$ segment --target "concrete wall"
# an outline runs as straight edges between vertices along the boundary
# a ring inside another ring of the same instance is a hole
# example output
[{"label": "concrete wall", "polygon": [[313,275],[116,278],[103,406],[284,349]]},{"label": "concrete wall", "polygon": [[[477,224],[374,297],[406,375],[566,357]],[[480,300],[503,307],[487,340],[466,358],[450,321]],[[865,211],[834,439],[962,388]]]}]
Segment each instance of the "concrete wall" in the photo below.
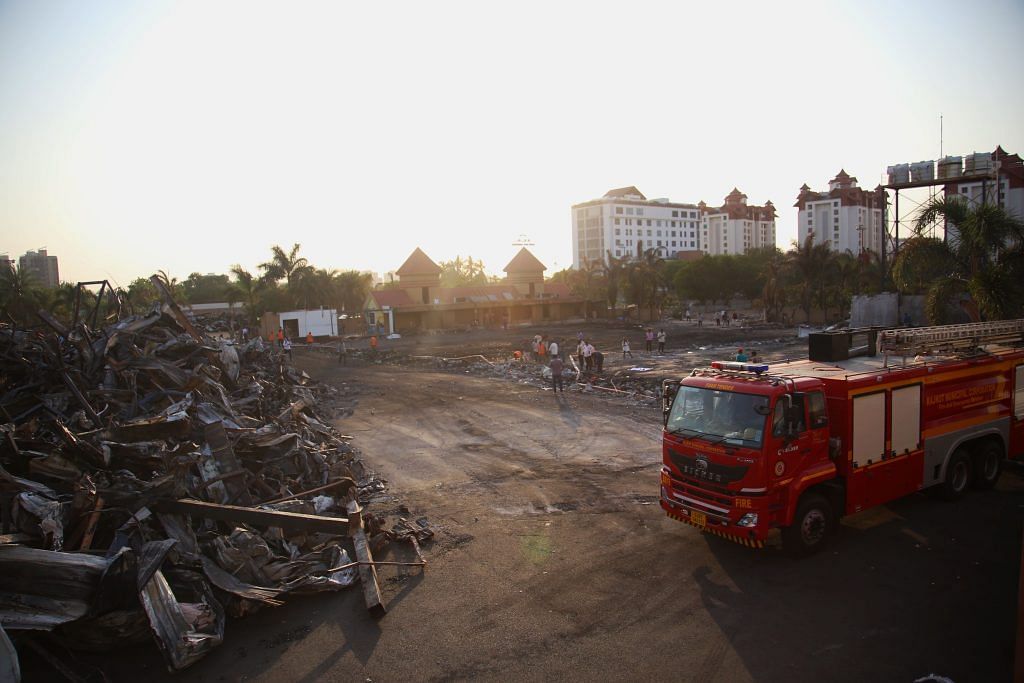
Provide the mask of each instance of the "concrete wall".
[{"label": "concrete wall", "polygon": [[903,324],[904,317],[909,313],[911,325],[920,326],[928,324],[924,311],[924,303],[925,297],[920,295],[900,295],[896,293],[883,293],[875,296],[854,296],[852,300],[850,323],[851,327],[876,326],[896,327]]}]

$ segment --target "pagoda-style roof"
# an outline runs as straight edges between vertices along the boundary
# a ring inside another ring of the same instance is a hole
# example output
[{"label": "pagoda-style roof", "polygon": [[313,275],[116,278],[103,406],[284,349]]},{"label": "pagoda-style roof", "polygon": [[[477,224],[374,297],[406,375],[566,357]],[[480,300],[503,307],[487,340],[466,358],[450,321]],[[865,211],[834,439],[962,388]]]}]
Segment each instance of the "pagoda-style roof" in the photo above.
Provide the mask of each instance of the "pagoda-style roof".
[{"label": "pagoda-style roof", "polygon": [[857,182],[857,178],[849,176],[843,168],[840,171],[832,181],[829,182],[834,183],[839,183],[842,185],[853,182],[853,183]]},{"label": "pagoda-style roof", "polygon": [[442,269],[434,262],[418,247],[417,247],[397,270],[396,274],[400,276],[409,275],[433,275],[442,273]]},{"label": "pagoda-style roof", "polygon": [[522,247],[520,250],[506,266],[503,270],[507,273],[536,272],[542,272],[546,270],[546,266],[535,257],[526,247]]}]

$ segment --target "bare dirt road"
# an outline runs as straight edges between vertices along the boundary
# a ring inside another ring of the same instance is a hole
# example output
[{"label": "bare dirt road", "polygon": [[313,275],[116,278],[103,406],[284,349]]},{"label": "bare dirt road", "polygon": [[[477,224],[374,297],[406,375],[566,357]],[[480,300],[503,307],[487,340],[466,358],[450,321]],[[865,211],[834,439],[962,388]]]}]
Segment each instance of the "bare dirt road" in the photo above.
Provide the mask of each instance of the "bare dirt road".
[{"label": "bare dirt road", "polygon": [[[918,495],[849,519],[827,552],[797,562],[773,551],[754,552],[666,519],[657,505],[660,425],[658,411],[625,399],[571,392],[560,398],[532,386],[450,372],[369,365],[338,369],[328,357],[296,360],[318,378],[355,388],[353,414],[336,422],[341,431],[354,435],[367,463],[390,480],[391,494],[439,527],[438,541],[425,549],[430,564],[424,573],[381,570],[390,612],[377,622],[367,615],[359,591],[299,600],[230,624],[227,643],[177,680],[339,681],[480,680],[910,681],[934,671],[962,682],[1011,680],[1024,480],[1009,472],[995,492],[975,493],[954,506]],[[113,670],[115,679],[166,678],[155,657],[144,670]]]}]

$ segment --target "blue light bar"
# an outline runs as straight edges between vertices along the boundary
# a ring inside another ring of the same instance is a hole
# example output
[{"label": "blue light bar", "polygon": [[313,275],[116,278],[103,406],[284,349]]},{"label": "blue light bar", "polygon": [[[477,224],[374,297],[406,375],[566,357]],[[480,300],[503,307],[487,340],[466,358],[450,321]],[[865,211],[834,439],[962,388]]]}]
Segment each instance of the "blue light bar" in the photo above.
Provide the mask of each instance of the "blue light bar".
[{"label": "blue light bar", "polygon": [[738,371],[753,372],[759,374],[766,371],[770,368],[768,364],[753,364],[736,361],[712,361],[711,368]]}]

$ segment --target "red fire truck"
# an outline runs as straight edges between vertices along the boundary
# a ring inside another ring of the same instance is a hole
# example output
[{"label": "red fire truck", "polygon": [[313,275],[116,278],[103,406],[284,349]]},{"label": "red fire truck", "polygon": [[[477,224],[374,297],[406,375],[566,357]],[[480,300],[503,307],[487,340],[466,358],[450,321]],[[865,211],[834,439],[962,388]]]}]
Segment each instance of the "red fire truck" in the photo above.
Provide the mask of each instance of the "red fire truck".
[{"label": "red fire truck", "polygon": [[1004,458],[1024,455],[1024,320],[891,330],[864,329],[810,335],[808,359],[764,365],[722,361],[679,380],[665,380],[663,390],[664,432],[660,503],[668,516],[750,547],[763,547],[769,536],[780,535],[783,547],[794,554],[807,554],[820,548],[842,517],[927,488],[947,499],[958,499],[970,487],[985,489],[996,485]]}]

